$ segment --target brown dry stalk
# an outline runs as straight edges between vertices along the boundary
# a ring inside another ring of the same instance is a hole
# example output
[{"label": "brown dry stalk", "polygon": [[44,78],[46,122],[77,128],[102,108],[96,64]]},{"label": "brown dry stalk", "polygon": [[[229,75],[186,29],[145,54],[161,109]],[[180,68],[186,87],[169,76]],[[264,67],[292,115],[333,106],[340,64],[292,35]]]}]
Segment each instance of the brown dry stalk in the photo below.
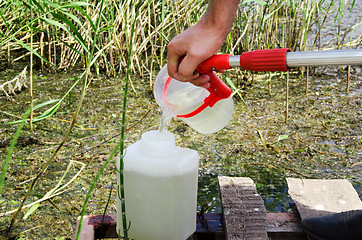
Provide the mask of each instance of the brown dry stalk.
[{"label": "brown dry stalk", "polygon": [[[130,0],[122,1],[110,0],[105,3],[110,15],[104,15],[105,19],[101,24],[100,28],[105,30],[100,35],[100,45],[104,46],[111,42],[108,48],[104,50],[104,55],[97,60],[96,67],[97,72],[103,71],[110,75],[117,73],[123,73],[127,62],[127,45],[130,40],[131,17],[137,19],[133,35],[133,51],[136,57],[131,62],[131,72],[142,76],[147,75],[150,80],[150,88],[154,78],[153,73],[155,69],[159,69],[165,64],[166,54],[165,47],[170,39],[198,21],[206,11],[207,1],[192,0],[188,1],[181,1],[165,0],[165,6],[164,10],[160,1],[152,1]],[[221,51],[231,51],[235,54],[239,54],[244,51],[277,47],[288,47],[292,49],[304,50],[306,46],[306,38],[312,25],[317,17],[316,13],[325,18],[333,8],[319,9],[318,4],[313,1],[292,1],[298,5],[292,7],[288,1],[274,1],[266,5],[260,5],[253,2],[242,3],[237,13],[232,31]],[[61,69],[70,70],[76,68],[84,69],[84,59],[76,52],[64,44],[66,44],[83,53],[80,44],[68,33],[62,30],[44,23],[40,20],[33,22],[34,26],[42,31],[34,31],[33,38],[34,38],[33,47],[37,52]],[[24,43],[29,44],[30,35],[26,28],[18,30],[24,26],[19,24],[21,19],[26,19],[30,13],[18,7],[19,14],[14,14],[10,11],[2,13],[7,22],[0,19],[0,26],[6,29],[6,35],[12,35]],[[88,20],[73,8],[70,13],[77,17],[79,21],[85,24],[81,26],[75,25],[88,46],[91,45],[92,27]],[[0,49],[9,60],[19,61],[23,56],[11,59],[12,55],[22,49],[20,45],[11,39],[0,39],[1,44]],[[95,19],[99,10],[100,2],[94,0],[83,10],[89,15],[91,19]],[[140,5],[138,17],[132,14],[132,4]],[[46,66],[50,71],[54,71],[53,67],[41,62],[43,70]],[[325,21],[319,21],[318,29],[322,29]],[[163,25],[161,18],[163,10],[165,16]],[[42,16],[42,13],[33,13],[38,16]],[[159,55],[164,52],[163,56]]]}]

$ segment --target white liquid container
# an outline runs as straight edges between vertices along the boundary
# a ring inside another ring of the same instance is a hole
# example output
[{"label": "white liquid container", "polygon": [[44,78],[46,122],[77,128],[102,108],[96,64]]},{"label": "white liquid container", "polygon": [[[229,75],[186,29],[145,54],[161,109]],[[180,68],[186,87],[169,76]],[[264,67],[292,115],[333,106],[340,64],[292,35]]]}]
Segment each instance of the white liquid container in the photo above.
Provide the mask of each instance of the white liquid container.
[{"label": "white liquid container", "polygon": [[[180,118],[188,125],[198,132],[204,134],[209,134],[214,133],[224,128],[228,123],[231,119],[233,114],[234,106],[232,97],[228,97],[230,98],[223,99],[219,101],[212,107],[206,107],[204,110],[192,117],[186,118]],[[198,105],[197,105],[184,112],[186,113],[199,107]]]},{"label": "white liquid container", "polygon": [[214,133],[224,128],[232,118],[234,107],[232,96],[229,97],[216,102],[212,107],[208,106],[194,116],[188,117],[180,117],[180,115],[185,115],[193,112],[199,108],[210,95],[209,91],[203,88],[197,87],[188,82],[181,82],[174,79],[170,79],[167,72],[167,65],[165,65],[158,74],[154,86],[154,95],[157,102],[161,108],[162,112],[173,117],[178,117],[192,128],[202,134],[209,134]]},{"label": "white liquid container", "polygon": [[[194,150],[178,147],[175,144],[174,136],[171,132],[150,131],[143,134],[141,140],[128,147],[124,159],[124,181],[126,214],[127,222],[130,222],[130,227],[128,233],[128,237],[136,240],[186,240],[196,229],[197,186],[198,182],[198,164],[199,158],[198,153]],[[123,235],[123,229],[121,209],[121,201],[117,195],[117,231]],[[117,168],[119,169],[121,159],[117,158]],[[120,177],[118,173],[117,180],[118,187],[120,183]]]}]

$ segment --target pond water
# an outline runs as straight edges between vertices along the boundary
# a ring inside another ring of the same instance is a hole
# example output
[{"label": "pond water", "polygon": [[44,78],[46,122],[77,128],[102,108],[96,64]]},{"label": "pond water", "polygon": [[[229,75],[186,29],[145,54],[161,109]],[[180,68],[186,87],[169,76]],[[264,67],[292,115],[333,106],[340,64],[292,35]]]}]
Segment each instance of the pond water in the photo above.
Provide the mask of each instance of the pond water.
[{"label": "pond water", "polygon": [[[362,181],[361,166],[352,165],[362,161],[361,102],[362,81],[361,66],[351,68],[350,92],[346,92],[346,71],[345,67],[318,68],[310,72],[308,94],[306,95],[305,78],[295,72],[289,73],[289,109],[288,122],[285,123],[286,74],[248,76],[248,83],[254,83],[242,91],[245,104],[235,95],[235,110],[231,122],[222,130],[214,134],[206,135],[199,134],[177,119],[171,120],[167,129],[175,134],[177,145],[197,150],[201,156],[199,172],[199,207],[211,211],[220,211],[217,183],[217,176],[240,176],[252,178],[264,200],[268,211],[291,211],[285,178],[289,177],[304,178],[347,178],[362,197]],[[80,164],[70,161],[76,161],[84,164],[85,168],[78,177],[67,187],[67,191],[49,201],[44,201],[35,212],[25,219],[20,219],[14,231],[20,236],[37,236],[41,238],[59,236],[71,238],[74,233],[74,225],[82,207],[85,196],[97,172],[120,139],[120,117],[122,113],[123,79],[116,78],[98,77],[90,85],[77,124],[68,140],[37,185],[27,203],[34,202],[55,186],[71,162],[72,166],[64,179],[63,184],[71,179],[80,169]],[[1,213],[10,212],[18,207],[27,185],[60,142],[68,126],[78,101],[81,85],[72,92],[71,98],[67,98],[53,117],[34,123],[34,130],[30,130],[27,124],[23,130],[14,152],[7,175],[6,183],[0,203]],[[125,142],[126,146],[140,139],[142,133],[151,130],[157,130],[160,124],[161,113],[155,101],[147,79],[134,78],[130,89],[127,107],[128,122]],[[16,125],[6,125],[11,121],[18,120],[29,104],[28,91],[24,90],[13,97],[13,101],[8,100],[2,95],[0,99],[1,130],[0,143],[0,158],[5,159],[7,149],[16,129]],[[34,96],[36,104],[61,97],[74,82],[72,78],[77,73],[42,76],[39,72],[35,77]],[[103,173],[89,203],[87,214],[102,214],[107,203],[109,194],[111,199],[107,213],[115,213],[116,188],[111,186],[115,181],[114,165],[112,160]],[[9,221],[9,215],[1,217],[1,226],[5,227]],[[8,70],[4,74],[13,75],[19,70]],[[39,115],[46,107],[36,110],[35,115]],[[234,71],[228,71],[229,76],[233,77]],[[278,141],[281,135],[285,139]]]}]

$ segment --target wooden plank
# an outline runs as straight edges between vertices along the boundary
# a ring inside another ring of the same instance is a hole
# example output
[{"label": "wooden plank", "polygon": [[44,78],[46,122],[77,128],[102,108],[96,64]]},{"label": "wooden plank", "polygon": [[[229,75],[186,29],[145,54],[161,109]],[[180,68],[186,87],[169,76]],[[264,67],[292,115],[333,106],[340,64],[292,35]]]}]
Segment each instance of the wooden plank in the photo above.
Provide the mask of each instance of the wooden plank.
[{"label": "wooden plank", "polygon": [[[80,240],[88,240],[108,238],[118,238],[116,231],[116,215],[105,215],[103,221],[103,226],[102,222],[103,215],[90,215],[88,216],[84,216],[83,221],[81,228]],[[222,215],[219,213],[204,213],[203,215],[196,218],[197,228],[195,232],[188,240],[224,240],[225,238],[224,232],[222,224]],[[78,217],[77,222],[75,233],[75,239],[79,227],[79,223],[80,217]]]},{"label": "wooden plank", "polygon": [[[299,224],[299,218],[293,213],[267,213],[267,229],[269,240],[307,240],[307,238],[300,228]],[[80,240],[85,240],[111,238],[118,238],[116,232],[116,215],[106,215],[102,226],[101,227],[102,219],[102,215],[91,215],[89,216],[85,216],[83,221]],[[225,240],[225,237],[222,220],[223,218],[221,213],[204,213],[203,215],[197,217],[197,228],[195,233],[186,240]],[[80,218],[78,218],[76,232],[78,228]]]},{"label": "wooden plank", "polygon": [[267,229],[268,233],[279,232],[277,233],[288,232],[302,232],[302,230],[300,227],[299,222],[300,220],[296,217],[294,213],[284,212],[279,212],[277,213],[267,213]]},{"label": "wooden plank", "polygon": [[287,181],[289,189],[288,191],[296,205],[302,219],[326,215],[351,210],[362,209],[362,202],[352,185],[347,179],[330,179],[326,180],[318,179],[305,179],[287,178]]},{"label": "wooden plank", "polygon": [[267,213],[267,227],[268,237],[272,240],[309,240],[305,234],[302,230],[299,225],[300,219],[295,213],[291,212],[278,212],[276,213]]},{"label": "wooden plank", "polygon": [[268,240],[266,224],[266,211],[263,200],[257,191],[254,183],[251,178],[233,177],[219,177],[218,180],[224,218],[225,234],[227,240]]}]

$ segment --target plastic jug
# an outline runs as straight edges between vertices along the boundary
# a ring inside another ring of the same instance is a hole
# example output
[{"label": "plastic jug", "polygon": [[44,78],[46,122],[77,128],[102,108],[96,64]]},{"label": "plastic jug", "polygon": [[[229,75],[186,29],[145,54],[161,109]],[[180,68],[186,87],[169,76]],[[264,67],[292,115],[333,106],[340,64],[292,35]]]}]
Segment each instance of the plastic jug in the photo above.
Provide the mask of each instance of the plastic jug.
[{"label": "plastic jug", "polygon": [[232,117],[234,107],[230,89],[218,78],[214,72],[210,71],[207,73],[213,81],[210,80],[211,85],[210,90],[195,86],[191,83],[178,81],[168,76],[167,69],[167,65],[165,65],[158,74],[154,86],[154,95],[157,102],[165,116],[177,117],[181,119],[192,128],[200,133],[207,134],[216,132],[225,127]]},{"label": "plastic jug", "polygon": [[[174,136],[171,132],[150,131],[143,134],[141,140],[133,144],[127,148],[124,158],[124,180],[125,196],[126,218],[130,225],[128,236],[133,239],[140,240],[186,240],[196,229],[197,188],[198,180],[198,164],[199,158],[198,153],[194,150],[178,147],[175,144]],[[117,195],[117,231],[123,235],[121,208],[121,201]],[[119,169],[121,159],[117,158],[117,168]],[[119,189],[120,179],[119,173],[117,178]]]}]

